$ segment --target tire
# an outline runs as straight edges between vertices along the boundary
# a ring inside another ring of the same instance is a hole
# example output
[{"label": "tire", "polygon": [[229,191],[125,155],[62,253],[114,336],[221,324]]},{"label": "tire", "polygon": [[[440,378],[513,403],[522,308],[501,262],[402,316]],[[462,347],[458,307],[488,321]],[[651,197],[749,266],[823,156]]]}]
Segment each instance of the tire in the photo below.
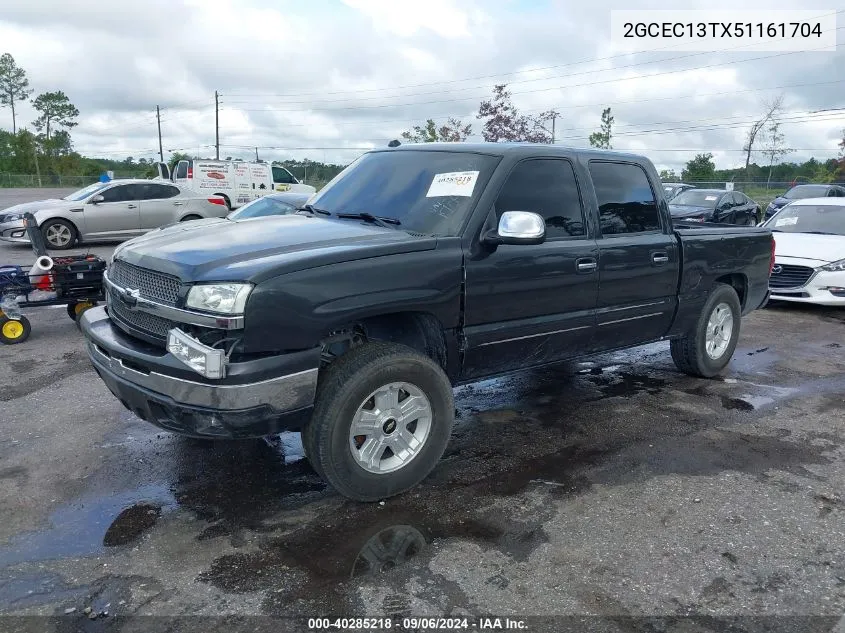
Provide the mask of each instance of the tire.
[{"label": "tire", "polygon": [[[317,473],[343,495],[356,501],[376,501],[402,493],[422,481],[432,470],[442,456],[450,437],[454,416],[454,404],[451,384],[442,369],[434,361],[403,345],[380,343],[369,343],[347,353],[328,367],[318,385],[315,408],[311,419],[302,432],[302,441],[308,458]],[[393,419],[388,412],[372,414],[372,434],[352,436],[353,422],[359,414],[366,415],[368,408],[378,412],[377,397],[383,407],[393,406],[398,414],[400,404],[413,396],[420,408],[404,420],[398,415]],[[359,460],[368,442],[374,448],[368,469]],[[420,444],[413,449],[407,437]],[[399,453],[392,452],[395,445]],[[405,437],[405,444],[398,444]]]},{"label": "tire", "polygon": [[0,312],[0,342],[7,345],[12,345],[25,342],[29,337],[31,333],[31,325],[27,318],[23,316],[18,320],[13,320]]},{"label": "tire", "polygon": [[198,215],[194,214],[192,214],[186,216],[179,221],[182,222],[197,220],[202,219],[202,217]]},{"label": "tire", "polygon": [[57,218],[45,221],[40,228],[46,244],[47,248],[55,250],[66,250],[72,248],[78,240],[78,232],[75,226],[69,221]]},{"label": "tire", "polygon": [[87,310],[98,305],[98,302],[94,301],[81,301],[67,304],[66,309],[68,316],[74,321],[75,321],[78,327],[80,326],[80,319],[83,313]]},{"label": "tire", "polygon": [[[716,375],[728,365],[735,350],[740,332],[741,318],[741,308],[738,296],[733,287],[725,284],[717,284],[704,306],[693,330],[682,337],[670,342],[671,356],[677,368],[682,372],[693,376],[709,378]],[[718,309],[723,315],[725,307],[730,310],[729,319],[731,330],[727,338],[721,337],[715,340],[727,342],[723,349],[715,349],[719,356],[713,357],[707,348],[708,330],[714,326],[710,321]]]}]

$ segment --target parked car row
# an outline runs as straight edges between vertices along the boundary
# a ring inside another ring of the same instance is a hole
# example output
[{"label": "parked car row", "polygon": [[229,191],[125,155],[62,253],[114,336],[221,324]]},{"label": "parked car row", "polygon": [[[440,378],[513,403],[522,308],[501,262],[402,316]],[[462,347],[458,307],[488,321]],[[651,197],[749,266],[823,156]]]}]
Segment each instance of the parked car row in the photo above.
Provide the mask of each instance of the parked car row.
[{"label": "parked car row", "polygon": [[[663,183],[664,195],[669,202],[673,218],[687,221],[724,223],[745,225],[749,224],[747,213],[752,206],[755,210],[756,216],[755,222],[768,220],[780,209],[794,200],[829,197],[834,198],[845,198],[845,186],[833,184],[799,184],[792,187],[787,191],[770,202],[762,215],[760,206],[742,192],[719,189],[699,189],[693,185],[684,183]],[[702,196],[695,193],[702,192]]]}]

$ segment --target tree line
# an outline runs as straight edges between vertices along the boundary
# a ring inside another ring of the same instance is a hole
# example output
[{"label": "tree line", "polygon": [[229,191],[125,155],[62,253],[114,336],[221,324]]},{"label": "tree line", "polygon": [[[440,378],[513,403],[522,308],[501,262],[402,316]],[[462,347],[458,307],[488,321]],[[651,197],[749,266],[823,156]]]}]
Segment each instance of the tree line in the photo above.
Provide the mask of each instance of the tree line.
[{"label": "tree line", "polygon": [[[742,150],[745,160],[744,167],[732,169],[716,169],[712,153],[698,154],[687,163],[679,177],[674,170],[664,170],[659,174],[664,181],[707,181],[790,182],[797,180],[812,182],[845,182],[845,128],[840,143],[840,157],[822,161],[812,158],[803,163],[783,162],[783,158],[795,150],[786,146],[779,119],[783,109],[783,94],[774,99],[764,103],[762,114],[754,120],[745,134]],[[507,84],[494,86],[492,98],[481,102],[476,118],[482,121],[481,135],[486,142],[516,142],[555,143],[554,124],[560,115],[556,110],[550,110],[535,116],[520,113],[513,103]],[[432,118],[423,123],[401,133],[401,138],[410,143],[437,142],[464,142],[472,135],[472,124],[453,117],[439,127]],[[614,117],[610,106],[602,110],[598,130],[588,136],[590,146],[599,149],[612,149]],[[751,161],[755,155],[764,158],[763,166]]]},{"label": "tree line", "polygon": [[[45,176],[78,175],[95,177],[105,171],[116,171],[122,176],[150,177],[156,174],[154,161],[129,157],[121,160],[83,157],[73,150],[70,132],[77,124],[79,111],[62,90],[46,91],[31,99],[34,92],[24,69],[20,68],[8,52],[0,56],[0,106],[11,109],[12,131],[0,129],[0,172]],[[783,95],[765,103],[761,114],[746,131],[742,148],[745,158],[744,168],[716,170],[712,153],[698,154],[687,163],[680,176],[671,171],[660,173],[667,180],[726,181],[737,180],[758,182],[804,180],[815,182],[845,181],[845,129],[840,147],[840,157],[823,161],[812,159],[801,164],[783,162],[783,158],[794,151],[785,145],[779,119],[783,102]],[[552,109],[534,115],[519,111],[506,84],[495,85],[491,98],[481,101],[475,118],[481,121],[481,137],[488,142],[513,142],[554,143],[559,112]],[[432,118],[401,133],[401,138],[410,143],[435,142],[463,142],[472,135],[473,124],[451,117],[439,127]],[[279,161],[300,179],[325,183],[342,170],[343,166],[307,160],[301,161]],[[602,110],[598,130],[589,135],[589,146],[601,149],[612,149],[614,118],[610,106]],[[19,103],[29,101],[39,115],[31,123],[34,133],[25,125],[19,129]],[[194,157],[175,151],[168,160],[171,166],[181,159]],[[751,161],[755,155],[765,158],[763,166]]]}]

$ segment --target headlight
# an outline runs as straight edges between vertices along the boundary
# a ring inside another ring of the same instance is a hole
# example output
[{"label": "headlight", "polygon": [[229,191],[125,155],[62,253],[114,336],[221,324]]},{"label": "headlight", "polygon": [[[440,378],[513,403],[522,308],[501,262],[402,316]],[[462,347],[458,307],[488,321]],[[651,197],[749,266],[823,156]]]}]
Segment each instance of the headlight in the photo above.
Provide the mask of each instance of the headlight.
[{"label": "headlight", "polygon": [[767,210],[771,210],[776,208],[774,202],[770,202],[767,208]]},{"label": "headlight", "polygon": [[840,272],[845,271],[845,259],[837,261],[821,266],[821,270],[833,272]]},{"label": "headlight", "polygon": [[251,284],[226,283],[218,284],[202,284],[193,286],[188,293],[186,304],[189,307],[222,314],[242,314],[248,297],[253,287]]},{"label": "headlight", "polygon": [[167,349],[173,356],[198,373],[211,379],[219,379],[225,376],[226,359],[224,351],[206,346],[177,328],[169,330],[168,335]]},{"label": "headlight", "polygon": [[5,222],[19,221],[23,219],[23,214],[8,214],[10,215],[0,216],[0,221]]}]

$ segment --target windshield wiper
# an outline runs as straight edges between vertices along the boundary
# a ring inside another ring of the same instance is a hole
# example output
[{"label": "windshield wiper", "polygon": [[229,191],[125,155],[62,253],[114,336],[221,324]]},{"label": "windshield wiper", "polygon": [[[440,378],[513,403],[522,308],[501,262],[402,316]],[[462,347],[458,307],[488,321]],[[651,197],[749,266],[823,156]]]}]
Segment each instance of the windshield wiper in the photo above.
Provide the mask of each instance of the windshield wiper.
[{"label": "windshield wiper", "polygon": [[802,231],[805,233],[809,234],[830,235],[837,235],[836,233],[821,231]]},{"label": "windshield wiper", "polygon": [[389,217],[382,217],[376,216],[367,212],[359,212],[355,213],[341,213],[337,214],[337,218],[360,219],[365,220],[386,228],[392,228],[392,226],[398,226],[402,223],[398,219]]},{"label": "windshield wiper", "polygon": [[320,214],[330,216],[331,214],[330,212],[322,209],[317,208],[310,204],[306,204],[296,209],[297,212],[302,211],[308,212],[312,214]]}]

